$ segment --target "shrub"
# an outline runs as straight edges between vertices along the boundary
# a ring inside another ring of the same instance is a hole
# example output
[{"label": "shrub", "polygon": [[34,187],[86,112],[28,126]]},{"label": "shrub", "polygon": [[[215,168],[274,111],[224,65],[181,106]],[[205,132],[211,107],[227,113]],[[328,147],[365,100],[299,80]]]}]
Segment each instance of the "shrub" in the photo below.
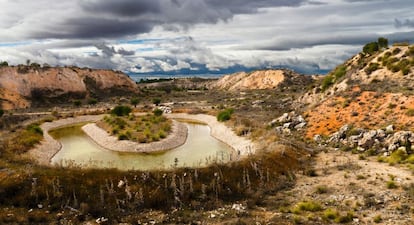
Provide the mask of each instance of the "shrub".
[{"label": "shrub", "polygon": [[158,117],[162,116],[163,112],[162,110],[157,108],[157,110],[156,108],[153,112],[154,115]]},{"label": "shrub", "polygon": [[80,104],[82,104],[80,100],[75,100],[74,102],[73,100],[73,105],[78,107],[82,105]]},{"label": "shrub", "polygon": [[130,107],[126,106],[119,105],[121,106],[116,106],[111,112],[111,114],[118,116],[125,116],[129,114],[132,110]]},{"label": "shrub", "polygon": [[26,129],[31,132],[36,134],[43,135],[43,130],[39,127],[40,126],[36,124],[33,124],[29,125]]},{"label": "shrub", "polygon": [[157,106],[161,103],[161,99],[159,98],[154,98],[152,102],[154,104]]},{"label": "shrub", "polygon": [[375,223],[379,223],[383,221],[382,220],[381,215],[376,215],[373,219],[373,220]]},{"label": "shrub", "polygon": [[379,70],[379,64],[377,63],[370,63],[368,67],[368,68],[365,69],[365,71],[368,75],[377,70],[378,68]]},{"label": "shrub", "polygon": [[334,77],[330,75],[326,75],[322,82],[321,88],[323,92],[324,91],[328,88],[333,84],[334,84]]},{"label": "shrub", "polygon": [[126,133],[122,133],[118,135],[118,140],[129,140],[129,135]]},{"label": "shrub", "polygon": [[353,221],[354,216],[353,212],[350,211],[349,213],[348,211],[346,215],[343,215],[335,219],[335,222],[340,223],[348,223]]},{"label": "shrub", "polygon": [[302,212],[303,211],[315,212],[323,210],[320,204],[316,202],[312,201],[306,201],[304,202],[300,202],[296,205],[292,211],[294,214],[298,214]]},{"label": "shrub", "polygon": [[378,40],[378,44],[379,48],[388,48],[388,39],[387,39],[383,37],[379,37]]},{"label": "shrub", "polygon": [[0,63],[0,67],[5,67],[9,65],[7,61],[4,61]]},{"label": "shrub", "polygon": [[133,104],[135,108],[137,105],[138,103],[139,105],[139,99],[135,97],[133,97],[134,98],[131,98],[130,102],[132,106]]},{"label": "shrub", "polygon": [[92,98],[88,100],[88,104],[91,105],[96,105],[98,103],[97,99],[93,98]]},{"label": "shrub", "polygon": [[335,220],[339,215],[339,214],[335,209],[331,209],[329,208],[325,210],[323,214],[323,217],[322,218],[326,220]]},{"label": "shrub", "polygon": [[231,108],[230,108],[219,112],[217,116],[217,120],[221,122],[227,121],[231,119],[231,115],[233,114],[234,110]]},{"label": "shrub", "polygon": [[411,117],[414,116],[414,109],[412,108],[409,109],[408,108],[405,114],[406,114],[406,115]]},{"label": "shrub", "polygon": [[379,50],[379,46],[377,42],[369,42],[371,43],[367,43],[363,48],[363,51],[364,53],[372,55],[373,54]]},{"label": "shrub", "polygon": [[392,52],[393,55],[396,55],[400,53],[401,51],[401,49],[399,48],[395,48]]},{"label": "shrub", "polygon": [[328,187],[325,185],[320,185],[316,187],[316,191],[315,192],[319,194],[323,194],[328,192]]},{"label": "shrub", "polygon": [[392,180],[388,181],[387,181],[386,185],[388,189],[394,189],[398,188],[397,184]]},{"label": "shrub", "polygon": [[325,78],[323,79],[321,87],[322,91],[324,91],[341,78],[346,74],[347,67],[344,65],[340,65],[330,74],[325,76]]},{"label": "shrub", "polygon": [[1,118],[4,114],[4,110],[0,109],[0,116]]}]

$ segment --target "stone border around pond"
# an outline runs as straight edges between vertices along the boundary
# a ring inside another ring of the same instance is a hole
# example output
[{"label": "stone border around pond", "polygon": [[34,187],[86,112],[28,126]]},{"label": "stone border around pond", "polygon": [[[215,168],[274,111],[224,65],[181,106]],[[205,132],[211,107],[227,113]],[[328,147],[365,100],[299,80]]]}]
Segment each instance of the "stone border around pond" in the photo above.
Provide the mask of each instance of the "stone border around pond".
[{"label": "stone border around pond", "polygon": [[[124,152],[153,152],[166,151],[177,147],[185,143],[188,133],[187,127],[183,124],[173,120],[172,133],[161,141],[157,142],[142,144],[129,141],[120,141],[115,137],[110,135],[105,131],[98,127],[94,123],[88,124],[82,127],[85,133],[95,141],[99,145],[109,150]],[[224,123],[218,122],[216,118],[212,116],[204,114],[189,114],[180,113],[176,114],[165,114],[165,116],[171,119],[178,119],[198,121],[206,124],[210,127],[212,136],[232,147],[239,156],[247,156],[256,152],[256,147],[253,142],[246,138],[238,136],[228,127]],[[44,140],[35,148],[29,151],[29,155],[42,165],[50,165],[50,161],[54,156],[62,148],[61,143],[49,135],[48,131],[76,124],[90,122],[95,122],[103,118],[104,115],[89,115],[87,116],[81,116],[72,118],[68,118],[44,123],[40,126],[44,133]]]},{"label": "stone border around pond", "polygon": [[102,147],[109,150],[121,152],[151,153],[156,152],[160,152],[170,150],[180,146],[184,144],[186,140],[188,135],[188,131],[187,127],[183,124],[173,120],[172,131],[166,138],[156,142],[146,143],[139,143],[127,140],[118,140],[118,138],[109,134],[104,130],[98,127],[95,123],[91,123],[86,125],[82,127],[82,130],[96,143]]},{"label": "stone border around pond", "polygon": [[43,131],[44,140],[37,146],[29,151],[28,154],[40,164],[43,165],[50,165],[50,160],[60,151],[62,147],[61,143],[53,138],[49,133],[50,130],[56,129],[64,127],[81,123],[91,122],[95,122],[103,118],[104,115],[88,115],[86,116],[82,116],[70,118],[62,119],[54,121],[41,124],[40,126]]},{"label": "stone border around pond", "polygon": [[177,113],[175,114],[166,114],[167,117],[173,119],[178,119],[199,121],[206,124],[210,127],[212,136],[217,139],[233,148],[236,153],[240,156],[247,156],[255,153],[258,147],[250,140],[244,137],[239,136],[235,134],[231,128],[227,127],[224,123],[217,121],[216,117],[210,115],[202,114],[193,114]]}]

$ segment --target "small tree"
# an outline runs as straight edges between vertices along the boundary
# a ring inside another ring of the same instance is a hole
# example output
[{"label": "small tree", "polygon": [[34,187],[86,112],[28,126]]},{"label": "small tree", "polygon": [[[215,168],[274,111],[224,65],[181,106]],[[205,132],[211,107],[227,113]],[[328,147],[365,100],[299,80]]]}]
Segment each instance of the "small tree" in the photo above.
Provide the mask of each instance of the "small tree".
[{"label": "small tree", "polygon": [[130,112],[131,114],[132,109],[130,107],[126,106],[119,105],[121,106],[116,106],[111,112],[111,114],[118,116],[125,116],[129,114]]},{"label": "small tree", "polygon": [[161,102],[161,99],[159,98],[154,98],[152,102],[153,102],[153,105],[154,103],[157,107]]},{"label": "small tree", "polygon": [[377,42],[371,42],[367,44],[363,47],[363,52],[367,54],[370,54],[371,55],[379,50],[379,46]]},{"label": "small tree", "polygon": [[131,98],[130,102],[132,106],[133,104],[136,109],[136,107],[139,103],[139,99],[137,97],[132,97],[134,98]]},{"label": "small tree", "polygon": [[378,45],[380,49],[384,49],[388,48],[388,39],[387,39],[383,37],[379,37],[378,40]]},{"label": "small tree", "polygon": [[0,67],[4,67],[8,66],[8,62],[6,61],[4,61],[0,63]]}]

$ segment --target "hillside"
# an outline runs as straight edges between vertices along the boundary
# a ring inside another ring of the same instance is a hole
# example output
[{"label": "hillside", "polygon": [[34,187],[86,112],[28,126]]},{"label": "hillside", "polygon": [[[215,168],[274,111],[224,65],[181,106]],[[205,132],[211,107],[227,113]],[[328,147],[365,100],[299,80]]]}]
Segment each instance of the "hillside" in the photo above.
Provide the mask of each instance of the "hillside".
[{"label": "hillside", "polygon": [[97,98],[99,99],[117,95],[137,93],[137,86],[129,77],[122,73],[109,70],[100,70],[84,69],[73,67],[43,68],[30,66],[15,66],[11,67],[0,67],[0,100],[1,108],[5,109],[26,108],[40,104],[50,103],[61,103],[69,100],[89,98]]},{"label": "hillside", "polygon": [[242,72],[234,74],[227,75],[223,77],[216,82],[211,85],[211,88],[217,88],[217,89],[234,91],[237,90],[252,90],[269,89],[273,89],[277,88],[281,86],[287,86],[291,84],[306,86],[314,80],[311,76],[304,76],[289,70],[259,70],[250,73]]},{"label": "hillside", "polygon": [[376,129],[383,128],[391,124],[395,126],[399,130],[414,129],[414,46],[394,46],[387,49],[370,54],[365,54],[361,53],[353,57],[326,76],[322,82],[320,87],[315,89],[301,98],[300,101],[310,105],[305,113],[309,122],[307,133],[307,137],[310,138],[317,134],[328,135],[337,131],[346,124],[350,124],[362,128]]}]

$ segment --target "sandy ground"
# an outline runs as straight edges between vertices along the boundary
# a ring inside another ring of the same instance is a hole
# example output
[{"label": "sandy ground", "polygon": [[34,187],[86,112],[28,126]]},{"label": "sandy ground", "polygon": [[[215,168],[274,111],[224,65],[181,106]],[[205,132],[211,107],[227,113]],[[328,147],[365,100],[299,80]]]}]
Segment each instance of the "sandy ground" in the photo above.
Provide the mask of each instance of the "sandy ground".
[{"label": "sandy ground", "polygon": [[[142,152],[165,151],[179,146],[183,144],[187,137],[187,129],[185,125],[175,121],[173,127],[173,131],[167,138],[162,141],[146,144],[139,144],[135,142],[125,141],[120,141],[115,137],[109,135],[103,130],[98,127],[93,123],[85,125],[82,129],[97,143],[107,149],[117,151]],[[166,114],[167,117],[173,119],[180,119],[198,121],[206,124],[210,127],[212,136],[221,141],[227,144],[235,150],[236,154],[243,156],[247,156],[256,152],[256,147],[251,141],[243,137],[237,136],[230,128],[219,122],[213,116],[202,114],[195,115],[185,114]],[[44,140],[35,148],[29,151],[29,155],[36,160],[39,164],[46,165],[50,165],[50,161],[53,157],[61,148],[61,144],[50,136],[48,132],[53,129],[59,128],[73,124],[89,122],[94,122],[102,119],[104,115],[95,115],[91,116],[82,116],[73,118],[69,118],[45,123],[40,126],[44,132]]]},{"label": "sandy ground", "polygon": [[[319,153],[316,159],[316,176],[299,175],[297,181],[297,185],[289,192],[294,193],[296,203],[300,201],[311,200],[319,202],[326,208],[331,208],[343,213],[352,210],[356,210],[354,214],[356,216],[352,224],[411,224],[414,219],[414,215],[410,212],[411,208],[414,204],[414,200],[409,191],[404,189],[414,184],[414,177],[412,172],[400,165],[396,165],[392,166],[385,163],[377,162],[375,156],[367,160],[362,160],[358,158],[359,156],[347,152],[333,151]],[[391,188],[387,187],[387,183],[392,181],[396,184],[396,188]],[[382,220],[380,223],[373,222],[375,216],[381,216]]]}]

